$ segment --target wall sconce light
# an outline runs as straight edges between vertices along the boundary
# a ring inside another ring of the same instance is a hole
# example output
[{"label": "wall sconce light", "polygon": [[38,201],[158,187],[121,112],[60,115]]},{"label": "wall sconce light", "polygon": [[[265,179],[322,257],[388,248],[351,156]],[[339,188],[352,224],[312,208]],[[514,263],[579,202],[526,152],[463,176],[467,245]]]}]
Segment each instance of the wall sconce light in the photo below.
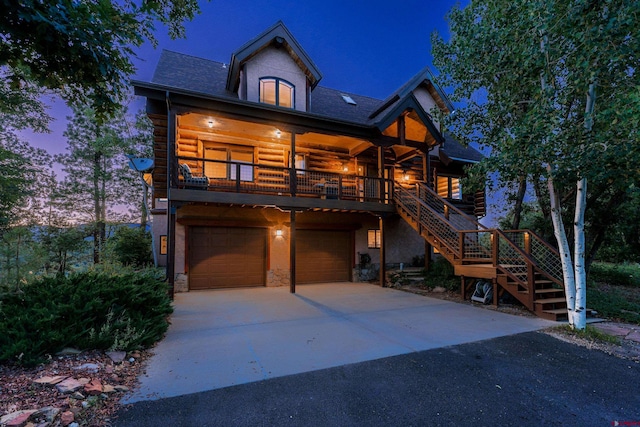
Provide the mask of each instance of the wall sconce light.
[{"label": "wall sconce light", "polygon": [[348,164],[346,163],[344,163],[343,166],[343,170],[344,172],[348,172],[349,168]]},{"label": "wall sconce light", "polygon": [[403,180],[406,181],[408,181],[410,177],[408,173],[406,172],[408,171],[402,171],[403,176]]},{"label": "wall sconce light", "polygon": [[276,237],[282,237],[283,235],[283,230],[281,229],[276,229],[275,234]]}]

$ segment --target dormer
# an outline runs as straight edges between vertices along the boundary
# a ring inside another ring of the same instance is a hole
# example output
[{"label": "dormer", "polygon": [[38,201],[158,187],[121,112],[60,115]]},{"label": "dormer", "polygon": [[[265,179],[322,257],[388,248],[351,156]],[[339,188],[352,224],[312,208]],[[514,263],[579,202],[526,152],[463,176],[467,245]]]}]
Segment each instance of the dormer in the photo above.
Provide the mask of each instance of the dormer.
[{"label": "dormer", "polygon": [[237,94],[239,99],[254,102],[258,102],[301,111],[307,111],[310,102],[309,97],[311,92],[322,78],[321,74],[313,62],[280,20],[273,26],[234,52],[231,58],[227,80],[226,89]]}]

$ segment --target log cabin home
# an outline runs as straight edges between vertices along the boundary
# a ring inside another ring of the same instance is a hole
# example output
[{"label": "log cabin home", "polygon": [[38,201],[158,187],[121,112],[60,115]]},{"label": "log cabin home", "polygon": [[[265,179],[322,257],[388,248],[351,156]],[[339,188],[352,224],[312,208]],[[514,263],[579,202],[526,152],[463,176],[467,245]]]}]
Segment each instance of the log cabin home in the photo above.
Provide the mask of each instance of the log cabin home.
[{"label": "log cabin home", "polygon": [[[456,273],[462,277],[462,292],[470,290],[464,277],[492,279],[497,302],[499,288],[517,294],[539,286],[528,282],[539,276],[548,284],[558,283],[522,260],[526,270],[502,271],[498,266],[496,242],[508,238],[481,226],[476,220],[485,214],[484,192],[467,192],[461,185],[465,165],[479,161],[483,156],[471,147],[463,147],[444,132],[436,117],[454,109],[426,67],[383,101],[319,85],[323,74],[281,21],[234,51],[228,64],[163,50],[151,82],[134,81],[135,93],[147,99],[147,112],[154,124],[153,231],[161,263],[165,263],[171,292],[233,287],[289,286],[293,293],[297,284],[367,280],[373,270],[384,286],[386,268],[408,265],[424,254],[428,264],[434,249],[456,266]],[[533,238],[520,244],[500,243],[520,255]],[[550,296],[560,296],[556,288],[546,284]],[[506,262],[515,265],[512,254]]]}]

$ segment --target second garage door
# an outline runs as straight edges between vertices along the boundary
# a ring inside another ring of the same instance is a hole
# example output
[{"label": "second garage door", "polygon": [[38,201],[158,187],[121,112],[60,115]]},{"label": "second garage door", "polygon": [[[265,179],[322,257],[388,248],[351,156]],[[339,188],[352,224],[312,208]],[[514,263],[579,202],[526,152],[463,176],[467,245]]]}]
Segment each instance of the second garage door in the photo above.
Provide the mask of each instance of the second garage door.
[{"label": "second garage door", "polygon": [[189,236],[189,288],[193,290],[204,289],[254,286],[265,285],[267,229],[258,228],[190,227]]},{"label": "second garage door", "polygon": [[349,281],[351,276],[351,232],[347,231],[321,230],[296,230],[296,283],[312,283]]}]

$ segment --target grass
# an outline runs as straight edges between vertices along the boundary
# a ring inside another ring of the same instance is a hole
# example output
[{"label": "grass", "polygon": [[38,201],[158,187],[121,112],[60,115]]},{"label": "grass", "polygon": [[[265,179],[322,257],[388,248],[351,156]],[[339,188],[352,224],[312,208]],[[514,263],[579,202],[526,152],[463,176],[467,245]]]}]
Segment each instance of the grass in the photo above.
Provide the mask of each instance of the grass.
[{"label": "grass", "polygon": [[597,311],[599,316],[618,321],[640,325],[640,264],[622,264],[594,263],[590,272],[587,290],[587,306]]},{"label": "grass", "polygon": [[617,345],[621,345],[621,341],[618,337],[607,334],[588,324],[584,330],[579,330],[573,329],[568,325],[565,325],[558,328],[565,333],[565,334],[584,339],[594,342],[605,342]]}]

